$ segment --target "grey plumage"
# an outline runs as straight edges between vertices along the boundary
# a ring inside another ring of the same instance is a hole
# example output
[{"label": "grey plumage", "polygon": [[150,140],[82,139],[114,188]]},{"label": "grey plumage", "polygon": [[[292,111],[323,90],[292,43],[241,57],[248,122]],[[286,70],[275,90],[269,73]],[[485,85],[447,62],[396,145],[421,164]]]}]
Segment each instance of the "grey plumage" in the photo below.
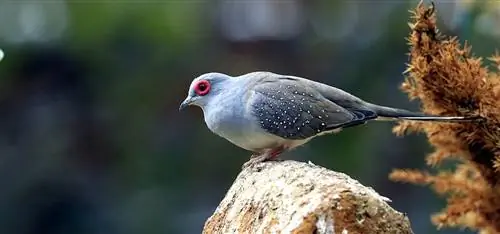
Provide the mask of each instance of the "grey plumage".
[{"label": "grey plumage", "polygon": [[[181,105],[180,109],[192,104],[202,107],[206,124],[211,131],[240,147],[257,153],[247,164],[274,158],[282,152],[296,147],[305,143],[316,136],[339,131],[345,128],[363,124],[370,120],[387,119],[401,119],[425,121],[469,121],[476,118],[434,116],[393,108],[381,106],[366,102],[357,97],[342,90],[325,84],[294,76],[281,75],[269,72],[255,72],[236,77],[232,77],[221,73],[208,73],[195,78],[191,84],[187,98]],[[209,90],[205,93],[198,89],[208,86]]]},{"label": "grey plumage", "polygon": [[357,125],[376,117],[375,113],[368,110],[354,109],[356,108],[346,109],[331,101],[325,98],[313,87],[309,85],[300,85],[299,80],[289,77],[270,78],[264,79],[253,87],[254,96],[251,100],[252,112],[259,122],[261,127],[270,133],[288,139],[306,139],[326,131],[341,128],[350,125]]}]

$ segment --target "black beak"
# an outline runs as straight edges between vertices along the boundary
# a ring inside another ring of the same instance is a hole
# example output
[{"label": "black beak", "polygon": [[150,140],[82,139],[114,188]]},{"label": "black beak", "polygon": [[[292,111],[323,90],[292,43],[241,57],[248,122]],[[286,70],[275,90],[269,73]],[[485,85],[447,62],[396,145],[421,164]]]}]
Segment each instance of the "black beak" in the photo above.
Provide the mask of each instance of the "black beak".
[{"label": "black beak", "polygon": [[191,99],[190,101],[189,97],[187,98],[181,103],[179,107],[179,111],[183,110],[185,108],[190,105]]}]

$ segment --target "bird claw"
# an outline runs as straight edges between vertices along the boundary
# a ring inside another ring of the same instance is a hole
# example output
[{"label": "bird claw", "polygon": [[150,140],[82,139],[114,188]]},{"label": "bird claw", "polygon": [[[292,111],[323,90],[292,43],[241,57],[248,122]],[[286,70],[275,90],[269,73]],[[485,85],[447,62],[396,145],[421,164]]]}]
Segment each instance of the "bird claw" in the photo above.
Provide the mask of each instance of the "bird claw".
[{"label": "bird claw", "polygon": [[283,161],[279,159],[278,160],[279,155],[284,151],[285,147],[281,146],[276,148],[275,148],[262,152],[264,153],[258,154],[253,154],[247,162],[246,162],[242,165],[242,169],[244,169],[248,167],[252,167],[262,162],[269,161]]},{"label": "bird claw", "polygon": [[252,155],[249,160],[242,165],[242,169],[244,169],[248,167],[252,167],[260,163],[267,161],[284,161],[281,159],[276,157],[279,155],[272,155],[268,153],[263,153],[265,154],[256,155]]},{"label": "bird claw", "polygon": [[252,155],[249,160],[242,165],[242,169],[255,166],[255,165],[265,161],[269,158],[268,154],[262,154],[258,155]]}]

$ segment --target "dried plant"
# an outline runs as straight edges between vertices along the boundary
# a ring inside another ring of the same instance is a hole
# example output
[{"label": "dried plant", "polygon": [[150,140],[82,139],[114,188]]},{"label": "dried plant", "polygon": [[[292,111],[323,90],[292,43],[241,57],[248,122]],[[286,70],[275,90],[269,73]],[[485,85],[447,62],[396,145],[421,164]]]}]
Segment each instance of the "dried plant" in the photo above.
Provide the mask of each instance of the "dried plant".
[{"label": "dried plant", "polygon": [[[422,110],[427,113],[441,115],[477,115],[484,119],[480,122],[450,123],[437,123],[403,122],[394,128],[394,132],[399,135],[412,131],[424,132],[435,151],[426,157],[427,165],[437,166],[446,159],[459,159],[456,168],[450,171],[441,169],[437,174],[419,170],[399,169],[393,171],[390,176],[392,180],[417,184],[430,185],[439,194],[447,197],[447,205],[442,211],[432,216],[432,222],[439,227],[457,227],[468,228],[485,233],[500,233],[500,72],[489,72],[487,67],[482,64],[482,58],[472,56],[468,45],[461,46],[456,37],[445,36],[437,31],[434,5],[427,7],[421,2],[412,13],[411,32],[408,38],[410,49],[410,60],[405,72],[406,78],[401,88],[407,93],[410,99],[419,99],[422,104]],[[497,54],[489,59],[496,63],[498,71],[500,69],[500,56]]]}]

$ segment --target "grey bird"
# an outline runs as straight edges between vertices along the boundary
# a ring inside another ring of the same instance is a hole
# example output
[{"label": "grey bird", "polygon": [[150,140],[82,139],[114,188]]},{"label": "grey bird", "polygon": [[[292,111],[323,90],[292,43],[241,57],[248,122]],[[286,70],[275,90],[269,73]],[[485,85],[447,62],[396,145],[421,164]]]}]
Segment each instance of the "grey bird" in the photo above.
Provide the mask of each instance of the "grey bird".
[{"label": "grey bird", "polygon": [[294,76],[258,71],[235,77],[215,72],[203,74],[194,79],[190,85],[187,97],[180,105],[179,110],[191,105],[199,106],[202,110],[207,127],[214,133],[224,138],[237,146],[254,153],[244,167],[263,161],[276,159],[281,153],[303,145],[315,137],[331,133],[336,133],[346,128],[364,124],[371,120],[405,120],[449,122],[454,121],[472,121],[476,117],[449,117],[435,116],[372,104],[338,88],[303,78]]}]

